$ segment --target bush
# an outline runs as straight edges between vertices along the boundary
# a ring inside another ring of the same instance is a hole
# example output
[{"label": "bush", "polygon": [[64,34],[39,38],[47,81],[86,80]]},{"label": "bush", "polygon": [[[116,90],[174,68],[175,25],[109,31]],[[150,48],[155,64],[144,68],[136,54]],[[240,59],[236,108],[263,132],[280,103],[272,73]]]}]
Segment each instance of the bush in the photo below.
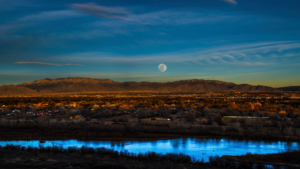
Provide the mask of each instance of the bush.
[{"label": "bush", "polygon": [[192,123],[196,121],[196,117],[195,113],[190,112],[185,116],[185,120],[188,122],[192,122]]},{"label": "bush", "polygon": [[147,161],[147,160],[159,162],[176,162],[185,163],[198,162],[190,157],[190,156],[180,153],[181,154],[171,153],[163,154],[154,152],[142,153],[138,154],[138,155],[131,153],[127,151],[122,151],[120,152],[112,150],[114,149],[98,148],[96,149],[83,146],[80,148],[73,147],[69,147],[65,149],[64,148],[53,145],[52,147],[44,147],[40,144],[38,148],[34,147],[36,148],[30,146],[26,148],[25,147],[10,145],[7,144],[5,147],[0,147],[2,149],[19,150],[23,150],[36,153],[40,152],[55,153],[53,154],[68,153],[89,154],[96,154],[102,156],[107,156],[107,155],[113,158],[124,157],[129,158],[136,159],[140,161]]},{"label": "bush", "polygon": [[99,164],[95,165],[91,168],[96,169],[127,169],[127,167],[123,165],[113,164]]}]

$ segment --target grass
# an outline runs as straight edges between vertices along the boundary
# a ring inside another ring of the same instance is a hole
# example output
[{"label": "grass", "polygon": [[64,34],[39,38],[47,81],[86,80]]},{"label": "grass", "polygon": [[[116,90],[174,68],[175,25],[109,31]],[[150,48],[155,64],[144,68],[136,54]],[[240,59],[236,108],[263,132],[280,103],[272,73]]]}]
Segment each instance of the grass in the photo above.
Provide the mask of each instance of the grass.
[{"label": "grass", "polygon": [[293,149],[288,149],[285,151],[283,151],[276,154],[272,154],[262,155],[248,153],[248,154],[241,156],[237,156],[235,157],[239,160],[246,160],[258,162],[262,162],[279,163],[283,163],[296,164],[300,164],[300,151],[299,149],[291,150]]},{"label": "grass", "polygon": [[[253,162],[243,162],[229,161],[218,156],[211,156],[208,163],[204,163],[201,161],[196,160],[187,155],[180,153],[181,154],[171,153],[163,154],[152,152],[135,154],[124,151],[119,152],[111,149],[101,148],[95,148],[97,149],[82,146],[81,148],[73,147],[63,148],[58,146],[46,147],[41,146],[37,147],[29,147],[10,145],[0,146],[0,156],[4,157],[0,161],[0,165],[11,168],[29,168],[35,166],[48,166],[50,161],[58,161],[53,164],[66,166],[67,165],[73,165],[82,168],[140,168],[143,163],[144,167],[141,168],[148,168],[170,169],[176,166],[180,166],[179,168],[195,169],[198,168],[209,168],[244,169],[267,169],[266,165]],[[278,160],[282,158],[287,159],[291,162],[291,158],[296,156],[299,157],[299,150],[289,150],[286,152],[282,152],[277,154],[272,157],[268,155],[260,156],[249,154],[239,157],[247,159],[274,160]],[[24,161],[16,163],[19,165],[15,164],[14,160]],[[290,167],[281,167],[283,169]],[[279,167],[277,165],[273,168]],[[299,161],[295,163],[299,163]]]},{"label": "grass", "polygon": [[81,148],[73,147],[64,148],[57,146],[53,145],[52,147],[45,147],[40,145],[39,147],[30,147],[32,146],[27,147],[16,145],[11,145],[7,144],[5,147],[0,146],[0,149],[9,150],[22,150],[27,152],[42,153],[49,153],[60,154],[65,153],[69,154],[74,153],[82,155],[91,154],[89,155],[109,156],[114,158],[123,157],[124,157],[141,161],[165,162],[191,163],[193,163],[200,162],[189,156],[182,153],[167,153],[165,154],[153,152],[141,153],[138,154],[130,153],[127,151],[121,151],[119,152],[112,149],[100,148],[96,148],[96,149],[83,146]]}]

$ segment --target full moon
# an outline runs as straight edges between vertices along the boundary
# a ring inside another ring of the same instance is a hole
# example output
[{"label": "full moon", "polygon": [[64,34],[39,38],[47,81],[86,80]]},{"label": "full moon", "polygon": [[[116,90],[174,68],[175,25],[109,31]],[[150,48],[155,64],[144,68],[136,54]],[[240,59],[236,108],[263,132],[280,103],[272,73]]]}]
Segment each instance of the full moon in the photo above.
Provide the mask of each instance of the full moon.
[{"label": "full moon", "polygon": [[167,70],[167,66],[166,65],[162,63],[162,64],[159,65],[158,68],[161,72],[165,72]]}]

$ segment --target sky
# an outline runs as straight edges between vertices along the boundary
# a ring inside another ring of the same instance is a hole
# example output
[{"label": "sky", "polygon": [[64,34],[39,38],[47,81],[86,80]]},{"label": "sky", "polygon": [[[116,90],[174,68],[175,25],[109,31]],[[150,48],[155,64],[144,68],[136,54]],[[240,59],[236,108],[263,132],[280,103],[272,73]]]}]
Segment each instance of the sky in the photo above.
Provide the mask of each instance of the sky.
[{"label": "sky", "polygon": [[[0,0],[0,85],[16,84],[48,78],[85,77],[105,79],[110,79],[116,81],[138,81],[163,82],[193,79],[217,80],[242,84],[263,85],[275,87],[292,86],[300,86],[300,17],[300,0],[171,0],[77,0]],[[164,72],[160,72],[158,66],[162,63],[166,64],[168,69]]]}]

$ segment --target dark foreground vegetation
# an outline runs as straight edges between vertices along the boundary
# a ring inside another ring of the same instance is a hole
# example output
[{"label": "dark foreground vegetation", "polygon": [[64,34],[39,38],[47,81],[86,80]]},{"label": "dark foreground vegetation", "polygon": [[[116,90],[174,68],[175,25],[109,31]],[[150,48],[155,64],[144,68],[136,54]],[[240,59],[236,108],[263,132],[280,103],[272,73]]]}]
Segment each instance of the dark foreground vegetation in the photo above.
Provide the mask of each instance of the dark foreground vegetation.
[{"label": "dark foreground vegetation", "polygon": [[[187,108],[183,111],[173,116],[172,110],[164,109],[157,111],[145,108],[140,108],[138,113],[127,114],[123,113],[111,113],[109,109],[103,109],[98,112],[90,112],[78,111],[78,109],[69,109],[64,112],[62,111],[50,116],[2,116],[0,120],[0,139],[81,139],[113,139],[144,138],[151,139],[179,137],[217,137],[230,138],[253,139],[267,139],[300,140],[300,127],[298,118],[288,118],[277,115],[269,115],[269,118],[263,118],[256,112],[252,112],[259,118],[227,118],[226,115],[238,112],[227,109],[199,109]],[[76,119],[70,119],[70,116],[75,116],[80,114],[84,118]]]},{"label": "dark foreground vegetation", "polygon": [[3,139],[68,139],[116,139],[141,138],[152,139],[179,137],[214,137],[250,139],[271,139],[294,140],[299,140],[299,135],[292,130],[281,130],[283,131],[276,130],[256,129],[253,127],[246,128],[243,126],[248,124],[233,123],[233,125],[224,126],[214,125],[192,124],[179,121],[162,121],[162,122],[154,120],[140,121],[137,119],[131,119],[131,122],[121,122],[127,120],[126,118],[116,122],[111,122],[111,125],[107,125],[97,121],[89,121],[81,120],[69,122],[64,121],[50,120],[37,121],[33,120],[25,120],[7,121],[3,120],[0,124],[0,138]]},{"label": "dark foreground vegetation", "polygon": [[153,138],[188,137],[219,137],[252,139],[300,140],[300,101],[297,94],[244,94],[240,93],[222,94],[201,94],[177,95],[166,94],[154,95],[153,93],[139,94],[117,93],[118,94],[94,95],[81,96],[73,95],[63,97],[57,96],[33,97],[6,97],[0,98],[0,139],[52,139],[104,139]]},{"label": "dark foreground vegetation", "polygon": [[287,151],[281,152],[277,154],[270,154],[262,155],[247,153],[249,154],[238,156],[228,156],[222,157],[225,159],[243,162],[259,163],[278,164],[289,166],[300,167],[300,150],[290,150],[288,149]]},{"label": "dark foreground vegetation", "polygon": [[60,147],[42,147],[36,148],[28,147],[28,148],[10,145],[6,145],[5,147],[0,147],[0,166],[10,168],[79,168],[124,169],[135,169],[133,168],[148,169],[179,169],[183,168],[192,169],[201,167],[206,168],[211,168],[205,164],[195,161],[189,156],[182,154],[175,154],[169,153],[164,155],[151,152],[143,154],[132,154],[125,151],[123,152],[119,152],[103,148],[98,148],[96,149],[83,147],[79,148],[69,147],[71,148],[64,149]]},{"label": "dark foreground vegetation", "polygon": [[[124,169],[130,168],[131,169],[177,169],[216,168],[247,169],[264,169],[267,167],[263,164],[245,163],[232,161],[223,159],[217,156],[215,157],[210,157],[210,160],[207,164],[196,160],[187,155],[170,153],[164,154],[160,154],[153,152],[142,154],[133,154],[125,151],[121,152],[103,148],[98,148],[96,149],[84,147],[79,148],[71,147],[65,149],[56,146],[50,147],[44,147],[40,146],[39,148],[15,146],[13,145],[7,145],[3,147],[0,146],[0,168],[53,168],[79,168]],[[274,166],[276,169],[278,166]]]}]

